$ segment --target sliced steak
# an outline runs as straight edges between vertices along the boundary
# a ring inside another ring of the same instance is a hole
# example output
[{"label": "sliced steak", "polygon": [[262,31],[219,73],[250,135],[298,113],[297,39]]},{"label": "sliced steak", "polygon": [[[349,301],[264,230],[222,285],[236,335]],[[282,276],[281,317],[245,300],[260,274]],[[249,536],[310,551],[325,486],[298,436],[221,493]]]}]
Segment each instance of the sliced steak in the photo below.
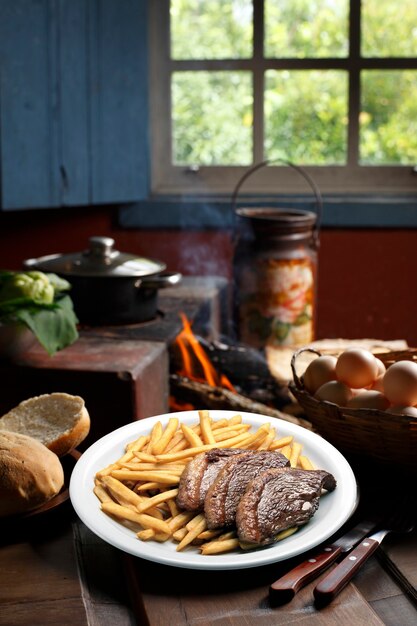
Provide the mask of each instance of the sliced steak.
[{"label": "sliced steak", "polygon": [[230,457],[244,452],[238,449],[221,449],[215,448],[198,455],[191,461],[187,465],[182,474],[179,485],[179,490],[176,501],[178,506],[183,509],[190,511],[202,511],[204,507],[204,501],[208,489]]},{"label": "sliced steak", "polygon": [[335,490],[336,482],[333,475],[323,470],[290,469],[271,469],[264,472],[250,482],[238,505],[236,516],[236,524],[240,541],[260,545],[273,543],[277,534],[290,527],[303,525],[308,522],[317,510],[322,489],[329,491]]},{"label": "sliced steak", "polygon": [[234,525],[237,506],[249,482],[261,472],[271,468],[280,468],[289,466],[289,461],[283,454],[277,451],[247,451],[228,460],[209,488],[205,499],[204,510],[207,523],[209,529],[216,529]]}]

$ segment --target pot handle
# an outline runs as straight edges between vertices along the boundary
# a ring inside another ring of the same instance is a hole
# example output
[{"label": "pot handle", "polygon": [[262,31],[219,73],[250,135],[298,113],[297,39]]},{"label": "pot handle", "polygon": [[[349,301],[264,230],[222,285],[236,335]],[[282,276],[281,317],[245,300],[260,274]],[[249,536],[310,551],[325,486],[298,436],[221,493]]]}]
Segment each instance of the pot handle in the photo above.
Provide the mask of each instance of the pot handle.
[{"label": "pot handle", "polygon": [[179,283],[182,279],[182,273],[164,273],[159,275],[147,278],[148,277],[143,277],[140,282],[138,286],[140,288],[144,287],[145,288],[156,289],[165,288],[169,287],[174,286]]},{"label": "pot handle", "polygon": [[239,191],[245,181],[254,173],[258,170],[270,164],[271,165],[280,163],[289,166],[299,173],[309,184],[315,196],[317,218],[313,234],[313,241],[316,248],[319,248],[319,233],[321,225],[323,209],[323,199],[319,188],[311,176],[307,173],[305,169],[289,161],[283,160],[264,160],[248,169],[238,182],[232,194],[231,201],[233,215],[235,215]]}]

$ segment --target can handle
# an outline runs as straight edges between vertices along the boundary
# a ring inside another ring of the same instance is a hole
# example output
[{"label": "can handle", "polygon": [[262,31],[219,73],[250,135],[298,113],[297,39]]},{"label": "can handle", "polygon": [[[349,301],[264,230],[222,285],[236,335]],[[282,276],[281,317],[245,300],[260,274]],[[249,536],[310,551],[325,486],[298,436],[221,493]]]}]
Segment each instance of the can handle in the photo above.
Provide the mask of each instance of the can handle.
[{"label": "can handle", "polygon": [[283,160],[275,161],[265,160],[254,165],[245,172],[238,182],[232,194],[231,201],[233,212],[235,214],[238,196],[240,190],[244,182],[255,172],[268,164],[279,163],[285,164],[297,171],[309,184],[312,189],[315,196],[317,218],[314,230],[313,231],[313,243],[316,249],[319,247],[319,233],[321,225],[323,209],[323,202],[321,193],[317,185],[310,175],[300,166],[296,165],[291,162]]}]

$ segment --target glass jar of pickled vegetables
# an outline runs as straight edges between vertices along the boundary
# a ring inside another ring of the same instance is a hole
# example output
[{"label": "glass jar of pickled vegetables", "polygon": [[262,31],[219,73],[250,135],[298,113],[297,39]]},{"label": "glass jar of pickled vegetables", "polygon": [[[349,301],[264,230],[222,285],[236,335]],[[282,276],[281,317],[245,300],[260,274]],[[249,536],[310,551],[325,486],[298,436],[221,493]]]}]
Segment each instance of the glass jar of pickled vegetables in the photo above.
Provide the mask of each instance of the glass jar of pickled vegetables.
[{"label": "glass jar of pickled vegetables", "polygon": [[[292,209],[284,209],[264,207],[234,208],[238,223],[236,234],[234,261],[234,314],[237,338],[242,342],[260,349],[269,346],[303,346],[315,339],[316,307],[317,257],[319,241],[319,229],[322,205],[321,195],[315,184],[302,168],[288,163],[303,175],[313,188],[316,198],[317,212]],[[251,173],[268,162],[264,162],[252,168]],[[233,197],[235,202],[239,188],[239,183]]]}]

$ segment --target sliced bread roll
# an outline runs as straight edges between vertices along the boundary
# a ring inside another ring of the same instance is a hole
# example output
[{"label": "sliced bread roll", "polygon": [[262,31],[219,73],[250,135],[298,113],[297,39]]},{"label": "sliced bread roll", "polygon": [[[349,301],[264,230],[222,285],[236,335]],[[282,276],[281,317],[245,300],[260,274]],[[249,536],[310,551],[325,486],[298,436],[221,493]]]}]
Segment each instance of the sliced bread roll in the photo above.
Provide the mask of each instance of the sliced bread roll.
[{"label": "sliced bread roll", "polygon": [[0,434],[0,517],[27,512],[36,508],[43,504],[59,493],[64,484],[64,471],[58,456],[37,440],[22,434],[2,430]]},{"label": "sliced bread roll", "polygon": [[24,401],[0,418],[0,432],[5,430],[23,434],[38,440],[57,455],[62,456],[68,453],[81,443],[89,433],[90,425],[90,418],[83,399],[79,396],[75,396],[64,393],[53,393],[33,397]]}]

